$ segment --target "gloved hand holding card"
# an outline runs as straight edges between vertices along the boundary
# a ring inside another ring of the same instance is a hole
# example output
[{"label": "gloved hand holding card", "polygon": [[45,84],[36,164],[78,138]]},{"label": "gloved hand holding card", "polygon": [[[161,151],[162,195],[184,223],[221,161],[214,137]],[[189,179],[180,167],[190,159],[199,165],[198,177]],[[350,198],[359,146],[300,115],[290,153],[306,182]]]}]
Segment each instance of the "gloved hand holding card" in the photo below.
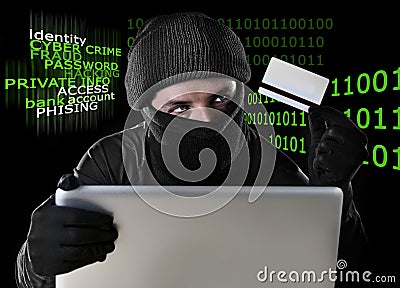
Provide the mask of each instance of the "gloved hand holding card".
[{"label": "gloved hand holding card", "polygon": [[307,112],[310,106],[320,105],[327,87],[329,83],[329,79],[274,57],[272,57],[270,61],[259,88],[258,92],[264,95],[289,105]]}]

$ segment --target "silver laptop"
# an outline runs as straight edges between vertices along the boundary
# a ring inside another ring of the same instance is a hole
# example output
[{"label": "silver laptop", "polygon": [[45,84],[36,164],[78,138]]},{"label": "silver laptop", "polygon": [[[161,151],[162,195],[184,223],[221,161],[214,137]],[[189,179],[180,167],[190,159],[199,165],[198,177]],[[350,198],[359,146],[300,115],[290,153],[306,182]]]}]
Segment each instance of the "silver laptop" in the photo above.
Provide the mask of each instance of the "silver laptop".
[{"label": "silver laptop", "polygon": [[[276,186],[262,187],[265,191],[255,202],[249,203],[249,195],[255,187],[222,187],[210,197],[202,197],[210,194],[215,187],[184,186],[168,187],[168,191],[184,198],[203,199],[198,204],[210,212],[191,216],[182,214],[188,213],[188,209],[179,209],[179,204],[174,197],[167,196],[164,186],[83,186],[71,191],[56,190],[56,204],[100,211],[112,214],[119,231],[119,236],[115,243],[117,248],[108,255],[106,260],[89,265],[68,273],[56,276],[56,288],[196,288],[315,287],[334,288],[334,279],[329,278],[331,271],[335,271],[339,237],[342,200],[342,191],[335,187]],[[232,197],[232,191],[240,191]]]}]

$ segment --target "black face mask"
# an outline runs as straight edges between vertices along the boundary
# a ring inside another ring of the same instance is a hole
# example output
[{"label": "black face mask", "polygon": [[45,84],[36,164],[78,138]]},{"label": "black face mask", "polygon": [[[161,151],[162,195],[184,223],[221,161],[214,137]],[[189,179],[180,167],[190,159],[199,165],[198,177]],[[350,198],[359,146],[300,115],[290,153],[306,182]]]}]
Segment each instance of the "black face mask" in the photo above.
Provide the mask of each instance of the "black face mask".
[{"label": "black face mask", "polygon": [[[146,142],[146,158],[153,173],[158,182],[163,185],[181,185],[190,183],[192,185],[220,185],[225,179],[233,162],[239,154],[248,136],[248,126],[244,119],[243,109],[232,100],[227,106],[226,110],[221,112],[213,122],[205,122],[188,119],[159,111],[150,106],[143,108],[142,114],[148,125],[148,130]],[[212,155],[208,149],[212,150],[216,156]]]}]

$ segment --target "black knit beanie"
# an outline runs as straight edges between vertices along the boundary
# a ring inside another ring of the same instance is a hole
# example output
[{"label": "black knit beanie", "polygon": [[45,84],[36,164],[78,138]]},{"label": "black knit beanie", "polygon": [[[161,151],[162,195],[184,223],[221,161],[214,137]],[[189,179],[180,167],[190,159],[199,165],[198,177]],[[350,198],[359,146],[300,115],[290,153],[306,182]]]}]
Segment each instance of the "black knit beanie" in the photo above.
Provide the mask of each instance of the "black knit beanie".
[{"label": "black knit beanie", "polygon": [[[175,82],[178,77],[177,82],[197,78],[207,78],[207,72],[217,72],[234,78],[246,84],[250,79],[251,71],[246,59],[245,50],[238,36],[227,26],[201,13],[193,12],[187,12],[159,16],[151,18],[144,23],[139,30],[128,54],[128,63],[125,81],[128,103],[132,109],[138,110],[149,103],[150,99],[143,99],[142,94],[150,88],[154,88],[160,83],[165,86],[172,84],[165,80],[173,76]],[[178,79],[181,73],[182,78]]]}]

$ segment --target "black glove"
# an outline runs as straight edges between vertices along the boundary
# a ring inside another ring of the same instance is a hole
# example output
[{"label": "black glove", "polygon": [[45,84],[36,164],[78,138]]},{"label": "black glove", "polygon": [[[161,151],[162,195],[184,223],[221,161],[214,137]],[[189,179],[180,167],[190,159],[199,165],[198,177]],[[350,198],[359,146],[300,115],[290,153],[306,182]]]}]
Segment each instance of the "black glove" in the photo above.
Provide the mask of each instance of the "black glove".
[{"label": "black glove", "polygon": [[335,186],[341,188],[344,194],[343,209],[343,214],[347,213],[353,197],[351,181],[368,155],[367,144],[367,136],[343,113],[333,108],[326,106],[318,106],[309,108],[309,120],[311,139],[310,149],[308,153],[308,164],[310,185],[321,186]]},{"label": "black glove", "polygon": [[[105,214],[69,207],[55,206],[55,196],[54,194],[33,211],[31,221],[27,242],[28,246],[28,252],[34,272],[43,276],[53,276],[65,273],[98,261],[105,261],[106,255],[115,249],[114,241],[117,239],[118,233],[116,229],[113,225],[113,217]],[[64,175],[57,186],[65,190],[71,190],[79,186],[78,180],[72,175]]]}]

